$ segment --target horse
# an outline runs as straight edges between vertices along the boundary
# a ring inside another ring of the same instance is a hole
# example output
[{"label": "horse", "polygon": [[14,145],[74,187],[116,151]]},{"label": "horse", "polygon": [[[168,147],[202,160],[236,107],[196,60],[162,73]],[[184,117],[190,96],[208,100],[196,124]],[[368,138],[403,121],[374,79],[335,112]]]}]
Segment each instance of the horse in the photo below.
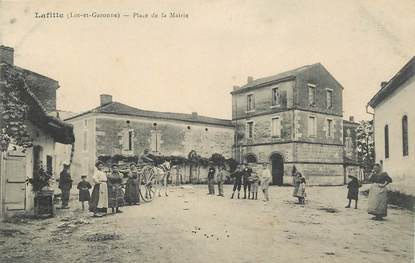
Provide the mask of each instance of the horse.
[{"label": "horse", "polygon": [[162,196],[161,192],[164,191],[164,195],[168,197],[167,190],[168,180],[170,173],[171,168],[171,164],[169,161],[165,161],[164,163],[158,166],[152,167],[152,168],[149,175],[150,179],[148,180],[152,185],[153,188],[154,186],[154,193],[158,195],[160,197]]}]

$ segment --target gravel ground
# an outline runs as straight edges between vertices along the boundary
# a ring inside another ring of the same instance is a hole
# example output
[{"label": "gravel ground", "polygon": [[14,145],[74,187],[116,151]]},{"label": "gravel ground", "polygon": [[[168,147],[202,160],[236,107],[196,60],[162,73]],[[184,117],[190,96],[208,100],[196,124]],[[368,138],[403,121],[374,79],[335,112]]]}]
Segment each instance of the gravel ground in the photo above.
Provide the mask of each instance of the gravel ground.
[{"label": "gravel ground", "polygon": [[[208,187],[203,185],[193,186],[187,185],[182,187],[170,187],[168,197],[158,198],[151,203],[122,208],[124,213],[93,219],[89,213],[80,211],[77,200],[71,202],[72,210],[59,210],[55,218],[40,220],[32,220],[22,219],[0,224],[0,262],[219,262],[361,262],[383,262],[387,263],[412,262],[414,247],[414,213],[391,206],[385,221],[373,221],[366,212],[367,198],[361,195],[358,210],[345,208],[346,187],[307,187],[308,199],[305,206],[296,205],[291,195],[292,187],[270,187],[271,201],[267,203],[257,200],[229,199],[231,186],[225,186],[226,198],[206,195]],[[257,197],[263,198],[260,192]]]}]

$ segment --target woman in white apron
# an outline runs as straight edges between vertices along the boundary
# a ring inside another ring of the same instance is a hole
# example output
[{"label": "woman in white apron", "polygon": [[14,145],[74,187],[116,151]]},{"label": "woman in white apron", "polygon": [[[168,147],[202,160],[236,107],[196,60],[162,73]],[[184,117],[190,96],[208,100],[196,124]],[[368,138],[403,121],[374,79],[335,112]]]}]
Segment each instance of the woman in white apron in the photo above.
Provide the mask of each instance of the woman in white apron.
[{"label": "woman in white apron", "polygon": [[107,177],[104,171],[104,166],[102,162],[96,162],[96,168],[98,168],[94,170],[93,180],[94,186],[93,191],[91,196],[90,211],[93,212],[95,217],[100,217],[107,213],[108,205],[108,198]]}]

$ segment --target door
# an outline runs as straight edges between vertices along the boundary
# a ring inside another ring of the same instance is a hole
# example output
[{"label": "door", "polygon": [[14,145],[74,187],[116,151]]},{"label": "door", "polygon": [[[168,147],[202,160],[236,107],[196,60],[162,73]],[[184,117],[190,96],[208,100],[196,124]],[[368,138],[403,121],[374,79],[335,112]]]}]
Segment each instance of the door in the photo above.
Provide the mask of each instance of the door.
[{"label": "door", "polygon": [[25,210],[26,206],[26,160],[25,155],[21,155],[9,153],[5,158],[5,201],[4,203],[6,212],[11,211]]},{"label": "door", "polygon": [[279,154],[274,154],[271,156],[272,174],[272,184],[275,185],[279,185],[279,186],[283,185],[284,165],[283,161],[283,157]]}]

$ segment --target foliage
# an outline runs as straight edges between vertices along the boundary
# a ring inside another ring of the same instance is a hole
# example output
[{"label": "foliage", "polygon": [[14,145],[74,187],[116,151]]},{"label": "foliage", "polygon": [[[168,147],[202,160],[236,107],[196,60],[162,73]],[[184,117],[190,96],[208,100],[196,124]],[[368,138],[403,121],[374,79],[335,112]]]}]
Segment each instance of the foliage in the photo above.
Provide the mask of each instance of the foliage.
[{"label": "foliage", "polygon": [[235,171],[238,164],[238,163],[235,159],[231,158],[230,158],[226,160],[226,162],[229,167],[231,173],[233,173]]},{"label": "foliage", "polygon": [[26,182],[31,184],[33,188],[33,191],[37,192],[38,191],[47,186],[50,186],[50,184],[53,179],[52,175],[52,171],[47,171],[41,166],[38,171],[34,173],[33,178],[28,178],[26,181]]},{"label": "foliage", "polygon": [[209,161],[215,165],[216,166],[221,166],[225,164],[226,160],[224,156],[218,153],[214,153],[209,159]]},{"label": "foliage", "polygon": [[5,84],[1,96],[1,103],[3,106],[3,110],[0,125],[1,137],[5,137],[6,134],[10,138],[10,142],[16,145],[24,148],[28,148],[32,146],[32,139],[27,131],[27,127],[25,124],[26,114],[29,108],[22,98],[23,98],[23,93],[27,87],[24,78],[21,73],[11,72],[6,66],[5,75]]},{"label": "foliage", "polygon": [[357,129],[356,139],[357,141],[358,159],[361,166],[362,166],[366,175],[372,170],[375,163],[374,130],[373,125],[373,121],[361,121]]}]

